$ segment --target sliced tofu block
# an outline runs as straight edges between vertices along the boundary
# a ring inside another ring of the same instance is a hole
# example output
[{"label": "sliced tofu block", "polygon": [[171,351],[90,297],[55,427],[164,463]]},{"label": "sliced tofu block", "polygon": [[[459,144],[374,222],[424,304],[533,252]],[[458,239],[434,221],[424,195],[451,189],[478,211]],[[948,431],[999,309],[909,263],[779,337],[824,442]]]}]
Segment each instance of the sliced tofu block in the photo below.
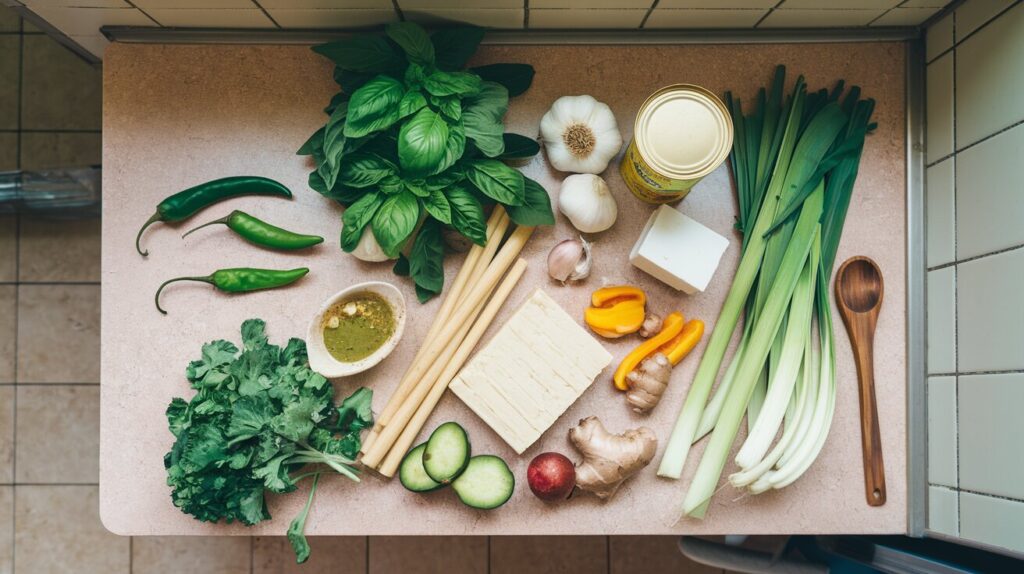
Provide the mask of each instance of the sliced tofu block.
[{"label": "sliced tofu block", "polygon": [[543,291],[538,288],[520,307],[487,345],[479,351],[453,380],[449,388],[520,455],[535,442],[583,393],[612,359],[611,354]]},{"label": "sliced tofu block", "polygon": [[630,254],[630,261],[633,265],[678,290],[691,294],[705,291],[729,243],[727,239],[669,206],[661,205],[651,216]]}]

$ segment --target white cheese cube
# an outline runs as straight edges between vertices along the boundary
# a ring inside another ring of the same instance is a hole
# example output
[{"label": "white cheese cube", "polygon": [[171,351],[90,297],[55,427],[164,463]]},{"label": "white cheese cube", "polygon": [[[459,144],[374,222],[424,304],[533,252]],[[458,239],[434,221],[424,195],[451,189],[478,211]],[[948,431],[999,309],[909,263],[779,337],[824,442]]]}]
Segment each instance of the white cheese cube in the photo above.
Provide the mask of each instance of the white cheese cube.
[{"label": "white cheese cube", "polygon": [[704,291],[718,266],[721,258],[729,244],[729,240],[669,206],[663,205],[653,212],[630,254],[630,261],[633,265],[674,288],[690,294]]}]

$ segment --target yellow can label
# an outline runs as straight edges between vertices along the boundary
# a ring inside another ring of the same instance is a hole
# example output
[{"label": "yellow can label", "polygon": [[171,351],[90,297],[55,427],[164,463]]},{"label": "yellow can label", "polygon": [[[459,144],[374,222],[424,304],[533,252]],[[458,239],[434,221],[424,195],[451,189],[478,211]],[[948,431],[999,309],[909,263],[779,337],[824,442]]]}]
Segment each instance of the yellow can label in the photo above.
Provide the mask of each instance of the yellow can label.
[{"label": "yellow can label", "polygon": [[700,179],[675,179],[666,177],[653,170],[638,152],[635,139],[630,142],[620,166],[620,173],[627,186],[635,196],[643,201],[655,204],[670,203],[684,198]]}]

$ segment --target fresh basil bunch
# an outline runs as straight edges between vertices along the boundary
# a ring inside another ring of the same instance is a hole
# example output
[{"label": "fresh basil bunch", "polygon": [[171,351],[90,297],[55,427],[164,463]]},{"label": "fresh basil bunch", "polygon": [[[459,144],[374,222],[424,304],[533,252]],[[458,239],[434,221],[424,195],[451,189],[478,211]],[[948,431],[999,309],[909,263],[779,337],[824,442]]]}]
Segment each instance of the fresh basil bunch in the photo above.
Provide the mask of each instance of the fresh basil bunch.
[{"label": "fresh basil bunch", "polygon": [[[299,150],[299,155],[312,155],[317,168],[309,175],[309,187],[345,206],[340,244],[345,251],[354,251],[367,225],[386,254],[399,257],[394,272],[412,277],[421,302],[441,292],[444,280],[442,227],[450,226],[478,245],[486,244],[485,206],[496,203],[504,205],[514,223],[531,226],[554,224],[549,196],[542,186],[502,161],[533,158],[540,150],[536,140],[504,131],[503,120],[510,96],[522,94],[530,86],[535,70],[528,64],[494,64],[461,71],[483,38],[484,30],[476,27],[458,27],[439,30],[430,35],[413,22],[398,22],[387,26],[385,35],[362,35],[314,47],[314,51],[331,59],[336,65],[333,77],[341,89],[325,110],[330,118]],[[415,234],[408,257],[400,253]]]}]

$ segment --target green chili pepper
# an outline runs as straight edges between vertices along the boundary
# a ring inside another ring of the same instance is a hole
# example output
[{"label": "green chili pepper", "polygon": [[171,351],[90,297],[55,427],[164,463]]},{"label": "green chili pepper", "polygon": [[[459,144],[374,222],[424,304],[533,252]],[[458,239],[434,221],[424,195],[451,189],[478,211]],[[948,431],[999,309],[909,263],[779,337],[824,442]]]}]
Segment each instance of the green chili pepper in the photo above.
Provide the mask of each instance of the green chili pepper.
[{"label": "green chili pepper", "polygon": [[272,195],[289,198],[293,197],[290,190],[283,185],[271,179],[255,176],[236,176],[209,181],[177,193],[164,199],[157,207],[156,212],[140,229],[136,238],[136,249],[142,255],[147,257],[148,251],[141,251],[140,240],[143,233],[151,224],[159,221],[174,222],[185,220],[204,208],[225,199],[245,195]]},{"label": "green chili pepper", "polygon": [[322,243],[325,239],[320,236],[299,234],[277,227],[239,210],[235,210],[227,216],[201,225],[183,234],[184,237],[198,230],[211,225],[223,224],[240,236],[244,239],[254,244],[280,250],[294,250],[307,248]]},{"label": "green chili pepper", "polygon": [[159,304],[159,298],[162,291],[168,284],[180,281],[195,281],[209,283],[219,290],[230,293],[240,293],[280,287],[290,284],[300,279],[308,273],[309,268],[300,268],[289,270],[277,270],[246,268],[220,269],[207,276],[193,277],[180,277],[171,279],[161,284],[155,295],[156,308],[163,314],[168,314]]}]

